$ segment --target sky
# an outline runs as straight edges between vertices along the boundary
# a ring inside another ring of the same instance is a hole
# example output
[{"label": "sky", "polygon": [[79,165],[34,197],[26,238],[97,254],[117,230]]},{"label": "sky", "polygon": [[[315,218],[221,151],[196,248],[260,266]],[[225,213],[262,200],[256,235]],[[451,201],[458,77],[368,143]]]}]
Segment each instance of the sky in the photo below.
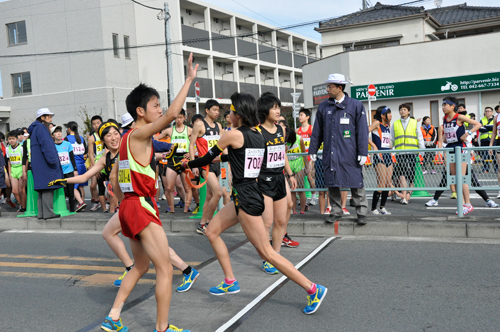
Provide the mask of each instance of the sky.
[{"label": "sky", "polygon": [[[279,27],[283,27],[306,22],[317,21],[349,14],[358,11],[362,8],[362,0],[307,0],[307,2],[303,0],[252,0],[250,5],[249,1],[239,0],[202,0],[205,2],[249,17]],[[500,4],[498,0],[443,0],[441,7],[462,4],[466,2],[468,6],[489,6],[498,7]],[[321,41],[321,35],[313,29],[319,25],[317,24],[292,29],[292,31],[314,40]],[[434,0],[424,0],[411,6],[423,6],[427,9],[435,8]],[[396,5],[409,2],[412,0],[385,0],[380,3]],[[3,97],[1,77],[0,75],[0,97]],[[137,0],[147,5],[150,0]],[[368,0],[372,5],[376,5],[377,0]],[[307,5],[303,6],[305,2]]]}]

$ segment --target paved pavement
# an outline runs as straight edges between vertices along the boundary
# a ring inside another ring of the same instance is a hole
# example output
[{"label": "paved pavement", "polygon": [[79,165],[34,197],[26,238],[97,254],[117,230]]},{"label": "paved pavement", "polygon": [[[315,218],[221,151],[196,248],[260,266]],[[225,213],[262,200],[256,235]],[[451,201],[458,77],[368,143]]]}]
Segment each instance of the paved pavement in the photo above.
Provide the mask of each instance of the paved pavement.
[{"label": "paved pavement", "polygon": [[[439,201],[439,206],[431,208],[425,207],[424,203],[431,198],[427,197],[413,198],[409,205],[403,205],[389,200],[386,207],[393,215],[378,216],[368,215],[368,225],[360,227],[355,224],[355,208],[348,206],[352,215],[344,216],[337,224],[325,224],[323,219],[327,216],[319,214],[319,206],[313,206],[304,214],[292,215],[288,230],[290,235],[338,235],[342,236],[353,235],[428,237],[489,238],[500,239],[500,208],[490,208],[485,206],[485,202],[475,194],[471,195],[471,201],[476,210],[462,218],[458,218],[455,213],[456,209],[456,200],[449,199],[449,193],[445,193]],[[111,215],[100,211],[92,212],[83,212],[72,216],[44,221],[36,218],[17,218],[18,213],[3,204],[0,220],[0,229],[22,229],[26,230],[47,229],[80,230],[102,230]],[[179,211],[174,214],[161,213],[161,219],[167,232],[176,232],[191,233],[195,231],[199,219],[190,219],[191,215]],[[228,231],[241,233],[241,227],[237,225]],[[497,192],[489,192],[491,198],[495,199]],[[161,201],[163,207],[160,211],[165,211],[166,201]],[[369,194],[369,204],[371,204],[371,194]]]}]

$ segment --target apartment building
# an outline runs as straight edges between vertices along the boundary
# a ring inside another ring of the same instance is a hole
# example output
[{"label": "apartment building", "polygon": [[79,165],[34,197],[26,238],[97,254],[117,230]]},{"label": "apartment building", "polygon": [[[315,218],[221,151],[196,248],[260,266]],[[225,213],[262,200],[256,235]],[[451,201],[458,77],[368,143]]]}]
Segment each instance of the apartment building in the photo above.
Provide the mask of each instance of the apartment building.
[{"label": "apartment building", "polygon": [[[167,105],[168,78],[165,51],[165,27],[159,10],[164,8],[164,1],[147,1],[147,6],[159,9],[150,9],[128,0],[89,0],[85,1],[65,0],[11,0],[0,3],[0,25],[5,27],[6,33],[0,35],[0,55],[0,66],[4,98],[0,100],[0,132],[31,123],[38,108],[47,107],[57,114],[53,121],[59,124],[74,120],[81,123],[84,110],[91,115],[100,113],[105,118],[118,118],[126,112],[125,97],[140,82],[153,86],[159,91],[164,105]],[[311,39],[200,1],[168,0],[172,55],[173,96],[179,91],[184,81],[188,56],[192,51],[196,63],[200,64],[197,81],[200,85],[201,104],[209,98],[215,98],[225,105],[230,103],[229,96],[236,91],[250,93],[257,97],[267,90],[279,96],[285,104],[292,102],[291,93],[303,91],[302,66],[320,58],[319,44]],[[195,92],[192,86],[186,104],[187,109],[195,106]]]}]

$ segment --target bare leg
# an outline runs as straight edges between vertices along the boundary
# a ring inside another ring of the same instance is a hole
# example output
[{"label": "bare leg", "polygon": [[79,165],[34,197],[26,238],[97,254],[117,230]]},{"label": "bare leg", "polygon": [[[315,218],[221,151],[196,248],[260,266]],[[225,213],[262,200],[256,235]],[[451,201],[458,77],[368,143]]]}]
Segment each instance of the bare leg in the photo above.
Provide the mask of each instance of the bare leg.
[{"label": "bare leg", "polygon": [[[222,196],[222,190],[220,187],[219,182],[217,177],[214,173],[210,172],[203,171],[207,180],[207,200],[204,207],[203,212],[202,218],[200,222],[202,225],[211,220],[214,213],[217,207],[219,201]],[[209,200],[209,191],[211,195]]]},{"label": "bare leg", "polygon": [[107,223],[104,228],[102,234],[103,237],[106,241],[111,249],[115,254],[122,262],[126,267],[130,267],[134,264],[128,253],[124,244],[120,237],[118,235],[121,231],[121,226],[118,213],[115,213]]},{"label": "bare leg", "polygon": [[173,169],[167,168],[166,173],[166,196],[170,211],[171,212],[175,212],[174,201],[174,194],[175,185],[177,174]]}]

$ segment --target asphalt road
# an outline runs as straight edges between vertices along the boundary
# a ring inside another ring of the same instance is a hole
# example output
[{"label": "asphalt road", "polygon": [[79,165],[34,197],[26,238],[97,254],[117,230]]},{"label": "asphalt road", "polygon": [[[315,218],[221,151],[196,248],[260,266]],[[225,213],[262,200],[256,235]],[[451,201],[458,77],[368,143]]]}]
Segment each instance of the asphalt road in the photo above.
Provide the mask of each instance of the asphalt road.
[{"label": "asphalt road", "polygon": [[[287,331],[497,331],[500,324],[499,312],[500,305],[498,273],[499,269],[500,241],[484,240],[464,240],[346,237],[334,241],[302,269],[305,275],[329,288],[328,295],[319,311],[311,316],[305,316],[298,311],[307,303],[304,291],[289,281],[242,321],[235,331],[256,331],[260,330]],[[59,330],[76,331],[107,314],[117,290],[110,282],[103,282],[103,275],[119,276],[123,268],[97,232],[14,233],[4,232],[0,234],[0,313],[0,331],[54,331]],[[187,261],[196,265],[212,257],[213,253],[206,238],[198,235],[181,235],[169,234],[170,245]],[[154,277],[148,274],[145,283],[136,286],[130,301],[150,291]],[[236,245],[244,239],[242,234],[224,236],[229,246]],[[99,270],[116,267],[116,271]]]}]

